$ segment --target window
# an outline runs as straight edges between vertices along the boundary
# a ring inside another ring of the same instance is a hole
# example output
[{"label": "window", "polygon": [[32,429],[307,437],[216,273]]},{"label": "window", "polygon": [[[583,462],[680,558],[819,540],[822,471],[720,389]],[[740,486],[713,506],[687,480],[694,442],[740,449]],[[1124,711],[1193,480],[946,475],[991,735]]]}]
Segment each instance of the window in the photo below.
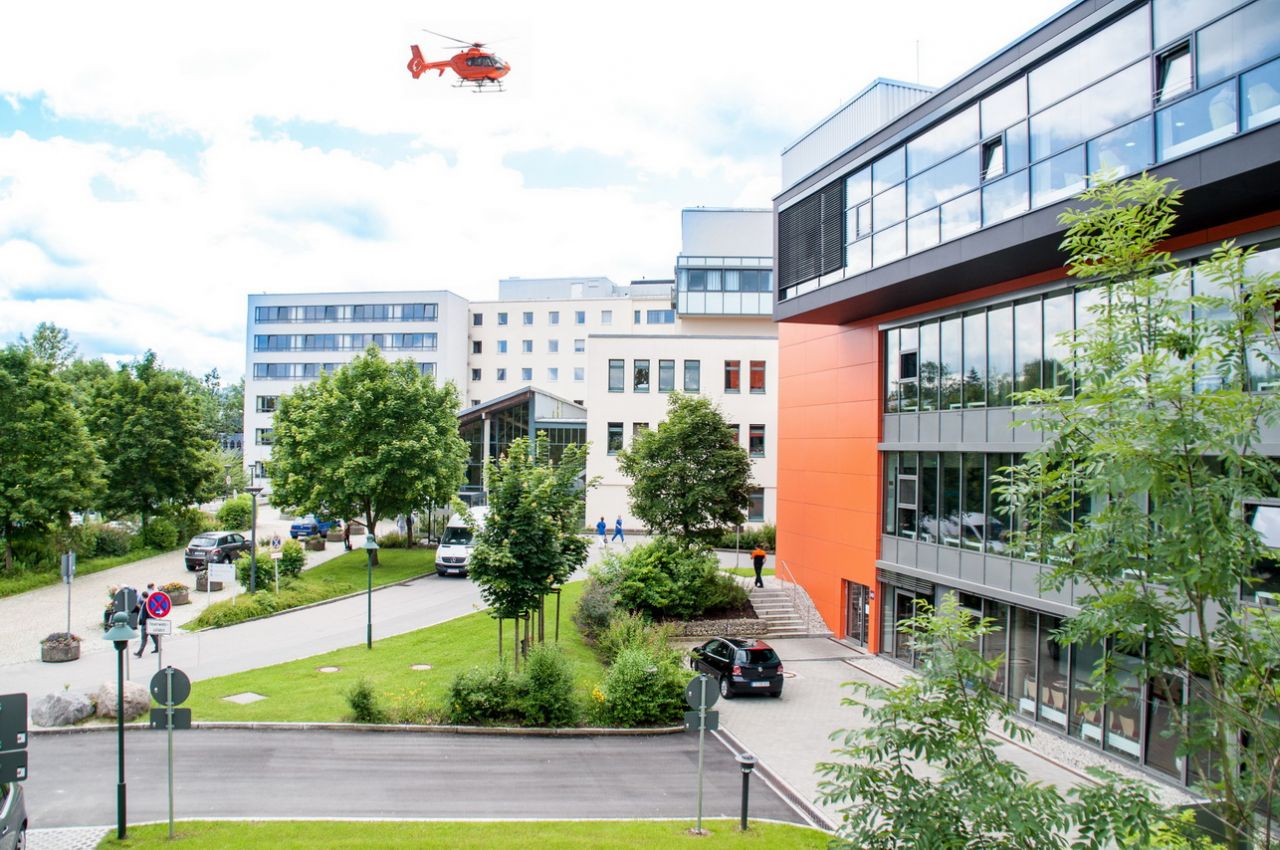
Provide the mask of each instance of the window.
[{"label": "window", "polygon": [[1192,89],[1192,67],[1190,45],[1188,41],[1183,43],[1159,55],[1156,59],[1156,79],[1155,102],[1162,103]]},{"label": "window", "polygon": [[523,339],[522,342],[522,348],[521,346],[522,353],[529,354],[533,352],[533,341],[530,339]]},{"label": "window", "polygon": [[478,368],[473,368],[471,371],[471,380],[477,382],[482,381],[482,370]]},{"label": "window", "polygon": [[505,312],[498,312],[498,325],[508,325],[508,314]]},{"label": "window", "polygon": [[548,353],[558,353],[558,339],[551,339],[547,341]]},{"label": "window", "polygon": [[522,367],[521,372],[521,381],[527,382],[532,380],[532,367]]},{"label": "window", "polygon": [[484,318],[482,313],[476,313],[472,315],[473,322],[473,326],[483,326],[483,318]]},{"label": "window", "polygon": [[765,457],[765,425],[761,424],[751,424],[749,427],[749,442],[748,440],[749,453],[752,458],[761,458]]},{"label": "window", "polygon": [[1157,113],[1157,152],[1159,161],[1165,161],[1199,149],[1236,133],[1237,104],[1235,80],[1233,80],[1180,101]]},{"label": "window", "polygon": [[700,391],[700,361],[696,360],[684,360],[683,391],[691,393],[696,393]]},{"label": "window", "polygon": [[624,392],[625,388],[625,361],[621,359],[609,359],[608,387],[608,391],[617,393]]},{"label": "window", "polygon": [[585,367],[578,366],[573,368],[573,380],[576,382],[581,382],[585,380]]},{"label": "window", "polygon": [[674,310],[647,310],[646,320],[648,324],[673,324],[675,320],[674,315]]},{"label": "window", "polygon": [[549,311],[548,316],[548,323],[551,325],[559,325],[559,311]]},{"label": "window", "polygon": [[982,171],[981,176],[983,181],[991,180],[1005,174],[1005,164],[1003,138],[999,137],[983,144],[982,151],[981,167]]},{"label": "window", "polygon": [[1152,142],[1152,119],[1148,116],[1090,141],[1087,146],[1088,170],[1089,175],[1103,175],[1114,178],[1141,171],[1154,162]]},{"label": "window", "polygon": [[641,310],[637,309],[633,311],[633,323],[637,325],[641,324]]},{"label": "window", "polygon": [[1198,33],[1196,43],[1196,75],[1201,86],[1214,83],[1280,52],[1280,0],[1258,0],[1235,13],[1207,27]]},{"label": "window", "polygon": [[980,105],[980,131],[982,136],[988,137],[1006,128],[1025,117],[1027,113],[1026,77],[1020,77],[1012,83],[984,98]]},{"label": "window", "polygon": [[649,422],[634,422],[632,430],[633,439],[643,431],[649,430]]},{"label": "window", "polygon": [[650,386],[650,361],[647,359],[636,359],[633,365],[633,391],[640,393],[645,393],[649,392]]},{"label": "window", "polygon": [[1245,74],[1241,78],[1243,128],[1247,130],[1272,122],[1280,118],[1280,60],[1269,63]]},{"label": "window", "polygon": [[1112,24],[1030,72],[1029,77],[1029,96],[1031,111],[1037,111],[1113,71],[1146,52],[1150,47],[1149,10],[1144,6]]},{"label": "window", "polygon": [[726,360],[724,364],[724,390],[728,393],[735,393],[740,392],[740,360]]},{"label": "window", "polygon": [[506,368],[498,368],[496,371],[496,380],[499,382],[506,382]]},{"label": "window", "polygon": [[623,448],[623,423],[619,422],[608,422],[607,449],[608,455],[615,455]]},{"label": "window", "polygon": [[739,424],[733,423],[728,425],[732,435],[733,445],[740,445],[740,433],[741,429]]},{"label": "window", "polygon": [[497,350],[499,354],[506,354],[508,350],[507,340],[501,339],[496,342],[498,346]]},{"label": "window", "polygon": [[751,488],[748,492],[750,503],[748,508],[747,519],[750,522],[763,522],[765,518],[764,505],[764,488]]},{"label": "window", "polygon": [[472,354],[482,354],[482,341],[478,340],[472,340]]},{"label": "window", "polygon": [[766,365],[765,361],[759,360],[752,360],[749,365],[750,370],[749,379],[749,388],[751,393],[764,393],[766,390]]},{"label": "window", "polygon": [[255,444],[268,446],[273,444],[273,428],[257,428],[255,431]]},{"label": "window", "polygon": [[549,367],[547,371],[547,376],[549,381],[554,382],[558,381],[558,367]]},{"label": "window", "polygon": [[527,326],[531,326],[533,323],[533,317],[534,315],[532,311],[524,311],[522,317],[522,321],[523,325]]},{"label": "window", "polygon": [[575,324],[580,325],[585,325],[585,311],[578,310],[580,311],[575,311]]},{"label": "window", "polygon": [[601,324],[606,325],[610,325],[612,322],[612,310],[601,310]]},{"label": "window", "polygon": [[672,392],[675,388],[675,360],[659,360],[659,392]]},{"label": "window", "polygon": [[585,353],[585,339],[574,339],[574,353]]},{"label": "window", "polygon": [[279,396],[257,396],[255,411],[261,413],[275,412],[278,402]]}]

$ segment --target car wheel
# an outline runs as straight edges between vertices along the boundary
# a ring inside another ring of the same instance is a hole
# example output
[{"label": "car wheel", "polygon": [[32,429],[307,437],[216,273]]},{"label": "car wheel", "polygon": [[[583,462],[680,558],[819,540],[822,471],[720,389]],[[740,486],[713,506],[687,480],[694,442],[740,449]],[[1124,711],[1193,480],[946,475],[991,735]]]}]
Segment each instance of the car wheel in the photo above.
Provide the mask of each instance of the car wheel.
[{"label": "car wheel", "polygon": [[27,827],[25,822],[17,834],[16,842],[14,845],[15,850],[27,850]]},{"label": "car wheel", "polygon": [[770,691],[769,696],[773,698],[780,698],[782,694],[781,690],[776,691]]},{"label": "car wheel", "polygon": [[722,676],[719,681],[719,691],[722,698],[727,699],[733,699],[734,694],[731,688],[730,682],[727,676]]}]

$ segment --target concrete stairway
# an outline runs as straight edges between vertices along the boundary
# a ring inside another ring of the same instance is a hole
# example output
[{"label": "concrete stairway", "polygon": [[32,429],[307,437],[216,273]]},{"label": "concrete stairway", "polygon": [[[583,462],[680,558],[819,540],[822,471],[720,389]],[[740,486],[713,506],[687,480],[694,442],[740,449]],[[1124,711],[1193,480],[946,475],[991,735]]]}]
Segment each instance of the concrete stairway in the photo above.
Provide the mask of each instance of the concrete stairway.
[{"label": "concrete stairway", "polygon": [[831,634],[818,619],[816,630],[807,623],[803,614],[795,610],[790,591],[776,585],[750,589],[750,600],[758,616],[767,621],[769,626],[767,638],[827,637]]}]

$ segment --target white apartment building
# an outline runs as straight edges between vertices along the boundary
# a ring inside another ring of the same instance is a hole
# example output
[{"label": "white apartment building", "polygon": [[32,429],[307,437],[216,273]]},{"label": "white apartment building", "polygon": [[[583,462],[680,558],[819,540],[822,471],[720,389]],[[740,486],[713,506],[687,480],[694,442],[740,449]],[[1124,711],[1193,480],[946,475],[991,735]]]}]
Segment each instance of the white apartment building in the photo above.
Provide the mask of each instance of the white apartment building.
[{"label": "white apartment building", "polygon": [[270,458],[273,413],[280,396],[354,359],[371,344],[377,344],[390,360],[412,359],[423,372],[433,373],[439,382],[454,381],[465,407],[467,384],[466,365],[467,301],[451,292],[437,291],[264,294],[248,296],[244,425],[244,461],[255,484],[270,488],[263,466]]}]

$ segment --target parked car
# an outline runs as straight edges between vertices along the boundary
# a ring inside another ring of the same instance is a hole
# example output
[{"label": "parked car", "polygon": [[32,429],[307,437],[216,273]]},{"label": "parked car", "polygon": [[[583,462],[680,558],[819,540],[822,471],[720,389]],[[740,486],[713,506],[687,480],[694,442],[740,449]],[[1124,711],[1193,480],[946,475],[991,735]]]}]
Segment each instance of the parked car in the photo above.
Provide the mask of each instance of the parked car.
[{"label": "parked car", "polygon": [[27,846],[26,836],[28,824],[23,792],[21,784],[16,783],[0,783],[0,850],[24,850]]},{"label": "parked car", "polygon": [[190,572],[206,569],[209,563],[224,563],[234,561],[240,553],[250,550],[251,544],[241,533],[224,531],[202,533],[191,539],[184,553],[185,565]]},{"label": "parked car", "polygon": [[716,637],[691,650],[691,668],[717,679],[720,695],[727,699],[741,693],[767,693],[772,697],[781,697],[784,669],[778,654],[765,642],[755,639]]},{"label": "parked car", "polygon": [[320,519],[313,515],[309,515],[292,523],[290,529],[290,537],[296,539],[301,536],[307,537],[327,534],[331,528],[341,529],[341,521],[336,519]]}]

